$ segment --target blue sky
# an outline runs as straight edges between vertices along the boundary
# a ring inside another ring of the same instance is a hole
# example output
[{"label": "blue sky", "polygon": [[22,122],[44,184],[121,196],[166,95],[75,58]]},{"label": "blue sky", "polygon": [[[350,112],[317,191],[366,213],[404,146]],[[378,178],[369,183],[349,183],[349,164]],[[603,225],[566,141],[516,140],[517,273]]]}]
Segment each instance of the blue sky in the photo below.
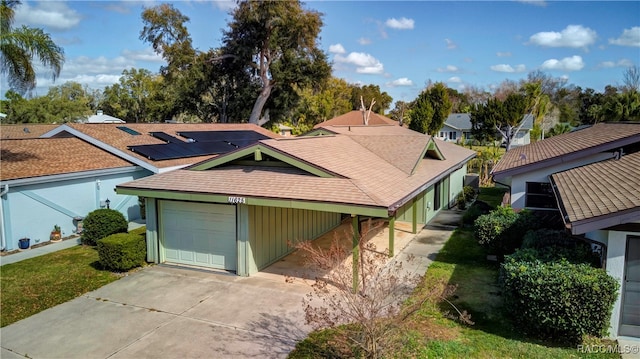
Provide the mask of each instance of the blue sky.
[{"label": "blue sky", "polygon": [[[623,71],[629,66],[640,65],[640,1],[467,1],[307,1],[305,7],[323,13],[324,26],[322,30],[320,44],[333,63],[333,74],[352,83],[378,85],[396,100],[412,101],[430,80],[445,82],[449,87],[462,90],[469,85],[490,90],[505,80],[520,80],[532,71],[541,70],[555,77],[566,77],[569,83],[602,91],[607,84],[621,84]],[[50,86],[72,81],[101,89],[116,82],[125,68],[146,68],[155,73],[164,62],[138,37],[143,26],[140,16],[143,8],[160,4],[154,1],[25,1],[16,11],[15,26],[25,25],[43,28],[65,51],[66,61],[59,78],[53,83],[45,70],[40,73],[35,95],[44,95]],[[226,1],[177,1],[172,4],[191,20],[187,25],[196,47],[202,50],[221,46],[221,31],[230,19],[228,13],[235,3]],[[2,95],[6,90],[6,82],[3,78]]]}]

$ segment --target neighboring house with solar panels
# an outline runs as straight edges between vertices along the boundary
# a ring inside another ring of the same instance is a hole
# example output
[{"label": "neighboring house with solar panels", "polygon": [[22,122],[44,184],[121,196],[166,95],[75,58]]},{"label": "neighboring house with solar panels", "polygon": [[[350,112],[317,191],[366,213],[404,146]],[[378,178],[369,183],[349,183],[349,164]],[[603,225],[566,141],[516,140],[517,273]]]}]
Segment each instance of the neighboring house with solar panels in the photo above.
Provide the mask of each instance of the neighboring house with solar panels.
[{"label": "neighboring house with solar panels", "polygon": [[315,239],[345,221],[349,222],[357,234],[361,223],[369,218],[387,223],[389,231],[389,252],[394,253],[394,230],[396,221],[407,222],[415,234],[419,225],[427,223],[443,208],[448,208],[462,190],[468,162],[477,153],[457,145],[446,143],[397,125],[368,125],[325,126],[305,136],[261,140],[254,144],[182,169],[162,173],[116,186],[117,193],[146,197],[148,262],[164,262],[228,270],[242,276],[249,276],[265,268],[291,252],[296,241]]},{"label": "neighboring house with solar panels", "polygon": [[627,336],[640,337],[640,123],[601,123],[583,129],[545,139],[529,145],[512,149],[505,154],[492,171],[494,181],[510,188],[504,202],[517,209],[526,208],[533,210],[558,212],[568,231],[577,236],[583,236],[604,246],[603,257],[607,272],[619,281],[620,287],[617,300],[614,306],[609,331],[611,336]]},{"label": "neighboring house with solar panels", "polygon": [[[466,113],[452,113],[447,118],[442,128],[436,133],[435,137],[441,140],[459,143],[464,139],[465,141],[472,139],[472,126],[470,114]],[[516,135],[512,142],[512,146],[520,146],[530,144],[530,132],[533,128],[533,116],[529,114],[523,116],[524,123]]]},{"label": "neighboring house with solar panels", "polygon": [[32,245],[49,240],[49,235],[54,225],[59,225],[65,237],[74,233],[77,228],[78,220],[97,208],[110,207],[123,213],[128,220],[140,219],[138,197],[118,194],[113,191],[117,184],[190,165],[252,143],[260,139],[275,138],[280,136],[258,126],[249,124],[87,124],[69,123],[62,125],[4,125],[0,127],[0,149],[2,153],[2,170],[0,174],[1,205],[0,210],[0,242],[2,251],[17,249],[18,238],[29,237]]}]

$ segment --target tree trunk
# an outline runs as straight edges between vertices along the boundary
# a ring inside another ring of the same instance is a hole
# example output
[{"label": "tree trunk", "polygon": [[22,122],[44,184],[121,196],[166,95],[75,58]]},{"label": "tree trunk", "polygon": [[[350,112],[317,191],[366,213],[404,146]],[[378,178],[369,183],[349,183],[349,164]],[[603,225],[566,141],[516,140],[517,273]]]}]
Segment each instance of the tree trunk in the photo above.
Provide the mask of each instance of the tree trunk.
[{"label": "tree trunk", "polygon": [[264,125],[268,120],[260,117],[263,109],[270,95],[273,86],[269,84],[264,87],[263,88],[255,102],[249,119],[249,123],[258,124],[256,125],[260,126]]}]

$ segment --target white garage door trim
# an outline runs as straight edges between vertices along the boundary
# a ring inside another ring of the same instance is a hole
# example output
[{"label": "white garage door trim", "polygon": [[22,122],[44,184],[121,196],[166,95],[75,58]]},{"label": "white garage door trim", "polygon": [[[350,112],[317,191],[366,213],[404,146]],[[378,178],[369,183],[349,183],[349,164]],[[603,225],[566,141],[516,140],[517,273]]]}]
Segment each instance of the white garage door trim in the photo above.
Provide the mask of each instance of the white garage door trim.
[{"label": "white garage door trim", "polygon": [[232,205],[175,201],[160,201],[160,227],[162,248],[165,262],[182,264],[235,271],[237,266],[236,219],[236,207]]}]

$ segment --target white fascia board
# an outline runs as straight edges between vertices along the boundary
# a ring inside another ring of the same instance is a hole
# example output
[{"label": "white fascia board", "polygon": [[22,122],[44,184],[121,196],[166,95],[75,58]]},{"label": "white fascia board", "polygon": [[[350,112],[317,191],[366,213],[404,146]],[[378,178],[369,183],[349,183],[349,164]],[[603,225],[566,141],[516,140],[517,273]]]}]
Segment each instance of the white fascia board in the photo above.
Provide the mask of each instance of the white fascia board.
[{"label": "white fascia board", "polygon": [[25,178],[2,181],[0,181],[0,186],[8,185],[11,186],[21,186],[28,185],[49,183],[68,180],[79,179],[101,176],[105,176],[128,173],[140,171],[142,169],[137,166],[130,166],[128,167],[124,167],[77,172],[68,173]]},{"label": "white fascia board", "polygon": [[76,137],[81,139],[117,156],[136,165],[144,168],[154,173],[160,173],[160,169],[147,162],[135,157],[112,146],[98,140],[86,134],[76,130],[64,124],[40,136],[40,138],[50,138],[64,131],[69,133]]}]

